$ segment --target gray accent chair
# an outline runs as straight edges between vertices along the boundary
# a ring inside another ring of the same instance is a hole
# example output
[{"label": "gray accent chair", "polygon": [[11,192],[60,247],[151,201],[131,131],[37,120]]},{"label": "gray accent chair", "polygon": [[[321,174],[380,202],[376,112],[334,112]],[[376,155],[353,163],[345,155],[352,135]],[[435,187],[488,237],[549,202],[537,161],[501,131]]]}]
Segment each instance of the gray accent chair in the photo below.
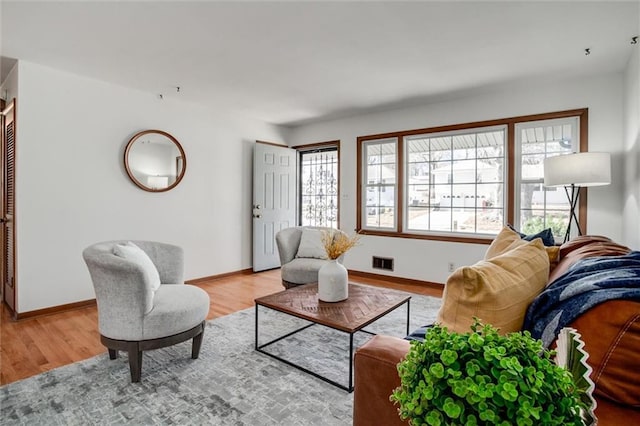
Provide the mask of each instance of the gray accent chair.
[{"label": "gray accent chair", "polygon": [[192,359],[198,358],[210,304],[209,295],[201,288],[184,284],[183,249],[177,246],[152,241],[132,241],[148,255],[158,271],[161,285],[155,292],[150,288],[148,276],[139,264],[115,255],[113,249],[115,245],[127,241],[109,241],[95,244],[86,248],[82,254],[89,271],[95,289],[98,311],[99,328],[102,344],[108,348],[110,359],[117,359],[118,350],[128,351],[128,355],[132,382],[139,382],[141,377],[142,355],[143,351],[164,347],[192,339]]},{"label": "gray accent chair", "polygon": [[[334,228],[327,227],[305,226],[300,226],[282,229],[278,232],[275,237],[280,259],[281,266],[282,284],[287,289],[300,285],[318,282],[318,270],[329,261],[327,260],[312,258],[296,258],[301,239],[303,230],[307,228],[330,231],[346,235],[344,232]],[[342,263],[343,255],[337,260]]]}]

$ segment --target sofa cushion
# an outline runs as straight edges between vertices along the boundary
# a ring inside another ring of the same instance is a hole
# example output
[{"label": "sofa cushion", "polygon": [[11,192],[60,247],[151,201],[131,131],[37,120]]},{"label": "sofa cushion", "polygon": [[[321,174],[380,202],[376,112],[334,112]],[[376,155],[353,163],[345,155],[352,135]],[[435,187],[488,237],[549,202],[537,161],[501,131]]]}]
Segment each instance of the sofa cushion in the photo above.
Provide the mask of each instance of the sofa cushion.
[{"label": "sofa cushion", "polygon": [[298,258],[305,258],[328,259],[328,257],[323,242],[323,230],[306,228],[302,230],[300,242],[296,256]]},{"label": "sofa cushion", "polygon": [[438,314],[437,321],[451,331],[463,333],[469,332],[475,316],[484,323],[488,323],[499,329],[502,334],[521,330],[527,307],[545,286],[549,272],[549,259],[541,239],[535,239],[489,259],[481,261],[472,266],[459,268],[448,278],[443,294],[443,304]]},{"label": "sofa cushion", "polygon": [[117,256],[123,258],[136,264],[142,269],[145,277],[145,283],[147,283],[152,291],[157,291],[161,284],[161,283],[158,271],[156,267],[150,258],[142,249],[132,242],[130,240],[129,242],[116,244],[113,248],[113,253]]}]

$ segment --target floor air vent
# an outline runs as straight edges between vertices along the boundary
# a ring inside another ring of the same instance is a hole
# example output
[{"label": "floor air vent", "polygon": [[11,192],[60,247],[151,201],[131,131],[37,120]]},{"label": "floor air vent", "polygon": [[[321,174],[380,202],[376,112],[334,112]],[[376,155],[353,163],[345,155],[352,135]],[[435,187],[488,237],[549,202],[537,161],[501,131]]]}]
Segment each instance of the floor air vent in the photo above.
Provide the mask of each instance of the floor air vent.
[{"label": "floor air vent", "polygon": [[393,271],[393,267],[394,259],[392,258],[388,258],[373,256],[372,259],[372,268]]}]

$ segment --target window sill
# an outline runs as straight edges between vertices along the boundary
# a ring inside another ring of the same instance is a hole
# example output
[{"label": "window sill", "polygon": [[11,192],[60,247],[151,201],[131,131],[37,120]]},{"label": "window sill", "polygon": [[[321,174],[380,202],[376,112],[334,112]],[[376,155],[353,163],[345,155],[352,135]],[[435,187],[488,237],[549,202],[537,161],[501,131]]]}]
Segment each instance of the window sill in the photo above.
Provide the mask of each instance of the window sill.
[{"label": "window sill", "polygon": [[388,237],[397,238],[416,239],[438,241],[462,243],[479,244],[489,245],[493,241],[494,237],[485,236],[479,237],[467,237],[456,235],[457,236],[437,235],[418,234],[390,231],[382,231],[366,229],[357,229],[356,232],[361,235],[381,236]]}]

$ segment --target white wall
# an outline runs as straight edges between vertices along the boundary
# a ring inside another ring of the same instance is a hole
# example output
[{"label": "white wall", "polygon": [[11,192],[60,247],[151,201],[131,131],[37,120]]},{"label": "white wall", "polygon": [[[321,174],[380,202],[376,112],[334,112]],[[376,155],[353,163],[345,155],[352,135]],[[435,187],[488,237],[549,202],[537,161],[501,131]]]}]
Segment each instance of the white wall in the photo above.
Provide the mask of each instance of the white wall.
[{"label": "white wall", "polygon": [[[178,244],[185,249],[187,279],[196,278],[240,270],[251,266],[251,231],[252,145],[256,139],[281,141],[285,138],[276,127],[252,120],[202,108],[167,95],[163,101],[158,96],[71,74],[20,60],[19,75],[16,167],[17,259],[17,304],[19,313],[94,298],[94,292],[80,252],[96,241],[116,239],[149,239]],[[141,190],[130,181],[123,167],[123,150],[128,140],[137,132],[146,129],[160,129],[172,134],[183,145],[187,159],[186,176],[175,189],[164,193],[150,193]]]},{"label": "white wall", "polygon": [[640,249],[640,117],[640,53],[637,46],[629,61],[625,74],[624,97],[624,178],[625,183],[623,219],[623,243],[636,250]]},{"label": "white wall", "polygon": [[[613,183],[609,186],[589,189],[588,204],[588,233],[608,235],[615,240],[621,240],[622,231],[620,213],[622,209],[623,178],[621,170],[623,149],[622,142],[622,74],[609,74],[594,77],[572,78],[561,81],[540,81],[526,85],[507,85],[499,89],[488,90],[431,104],[306,125],[294,128],[289,137],[291,146],[322,140],[341,139],[341,203],[340,224],[342,229],[352,231],[356,224],[356,137],[365,135],[437,126],[580,108],[589,107],[589,150],[594,151],[607,151],[613,154]],[[435,282],[445,282],[448,275],[447,263],[452,262],[457,266],[472,264],[482,257],[487,245],[467,244],[371,236],[364,236],[361,245],[349,252],[344,261],[349,269],[381,273],[371,268],[371,255],[395,257],[395,269],[392,275]]]}]

